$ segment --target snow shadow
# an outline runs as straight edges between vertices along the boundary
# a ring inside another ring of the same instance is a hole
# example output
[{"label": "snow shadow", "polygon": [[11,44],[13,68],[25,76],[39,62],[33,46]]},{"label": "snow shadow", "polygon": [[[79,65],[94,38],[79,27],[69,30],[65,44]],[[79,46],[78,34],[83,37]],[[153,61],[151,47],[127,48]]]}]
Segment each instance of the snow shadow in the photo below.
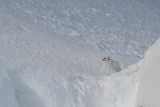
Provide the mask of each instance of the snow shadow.
[{"label": "snow shadow", "polygon": [[16,71],[8,71],[8,74],[13,84],[13,85],[15,92],[15,96],[18,102],[19,106],[20,107],[46,107],[44,102],[42,101],[40,97],[37,93],[36,91],[26,84],[24,80],[22,78],[17,72],[18,71],[14,72]]}]

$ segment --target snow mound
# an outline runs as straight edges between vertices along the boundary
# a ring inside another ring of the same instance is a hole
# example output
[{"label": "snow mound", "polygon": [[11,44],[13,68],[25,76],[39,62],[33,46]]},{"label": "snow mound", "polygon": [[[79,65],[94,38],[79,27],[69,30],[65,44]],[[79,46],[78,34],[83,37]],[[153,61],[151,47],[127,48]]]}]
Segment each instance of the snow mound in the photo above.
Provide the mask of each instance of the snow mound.
[{"label": "snow mound", "polygon": [[[6,41],[11,41],[9,42],[1,42],[1,46],[7,46],[1,53],[2,56],[1,61],[2,59],[1,65],[3,65],[2,69],[8,73],[8,76],[11,81],[11,85],[14,93],[12,97],[18,102],[19,107],[60,107],[95,107],[99,106],[104,107],[108,106],[109,107],[134,107],[136,103],[137,77],[138,66],[134,65],[128,68],[121,72],[112,74],[113,75],[107,75],[107,68],[105,64],[102,60],[103,53],[100,52],[89,46],[76,44],[74,42],[70,42],[70,40],[64,40],[56,38],[52,39],[41,36],[41,38],[34,36],[28,36],[26,37],[17,35],[12,38],[0,38]],[[4,50],[9,48],[10,52],[6,54],[8,50]],[[11,98],[10,101],[14,101]],[[17,107],[16,105],[11,107]]]},{"label": "snow mound", "polygon": [[[138,64],[135,64],[129,67],[128,66],[143,58],[144,51],[159,37],[160,29],[160,22],[158,5],[159,1],[153,3],[146,0],[123,0],[125,1],[117,0],[98,0],[100,1],[92,0],[65,0],[0,0],[0,65],[1,69],[0,82],[0,107],[80,107],[129,107],[134,107],[136,102],[137,82],[137,72],[142,66]],[[101,59],[107,55],[106,54],[119,61],[122,67],[126,69],[118,73],[107,75],[107,67]]]},{"label": "snow mound", "polygon": [[15,96],[15,93],[12,82],[11,82],[10,78],[9,78],[7,73],[3,71],[4,72],[0,71],[0,107],[19,107],[17,100]]},{"label": "snow mound", "polygon": [[142,61],[141,64],[140,74],[139,78],[139,82],[138,97],[138,104],[143,107],[160,107],[160,101],[159,103],[160,95],[160,77],[159,79],[160,71],[160,53],[160,39],[146,52],[145,57]]}]

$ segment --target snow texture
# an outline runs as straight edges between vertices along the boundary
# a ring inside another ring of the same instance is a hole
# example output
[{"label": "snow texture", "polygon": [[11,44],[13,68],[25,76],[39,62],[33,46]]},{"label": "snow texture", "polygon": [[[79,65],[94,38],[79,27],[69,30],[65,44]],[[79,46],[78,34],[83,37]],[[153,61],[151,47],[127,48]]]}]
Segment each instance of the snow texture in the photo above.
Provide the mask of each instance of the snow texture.
[{"label": "snow texture", "polygon": [[[146,50],[160,37],[160,19],[159,6],[160,2],[157,0],[152,1],[148,0],[97,0],[99,1],[93,0],[0,0],[0,69],[0,107],[137,107],[137,92],[143,95],[140,87],[138,88],[139,78],[139,74],[148,65],[144,63],[135,63],[142,59]],[[108,76],[107,66],[101,59],[108,55],[114,59],[119,61],[123,71],[117,73],[113,73]],[[146,100],[139,100],[143,102],[138,104],[147,104]],[[140,74],[140,85],[143,81]],[[152,68],[152,65],[150,65],[149,72]],[[153,64],[155,60],[150,59]],[[143,62],[145,62],[146,57]]]},{"label": "snow texture", "polygon": [[142,61],[140,73],[139,82],[138,99],[138,104],[143,107],[159,107],[160,105],[159,98],[160,100],[160,79],[159,81],[160,68],[159,63],[160,65],[160,39],[146,52],[145,57]]}]

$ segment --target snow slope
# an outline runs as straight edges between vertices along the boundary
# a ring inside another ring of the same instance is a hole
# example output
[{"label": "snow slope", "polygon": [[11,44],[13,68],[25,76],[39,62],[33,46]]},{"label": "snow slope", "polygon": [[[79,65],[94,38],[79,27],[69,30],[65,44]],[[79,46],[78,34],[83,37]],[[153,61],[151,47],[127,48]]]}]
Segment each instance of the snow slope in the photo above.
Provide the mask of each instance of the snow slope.
[{"label": "snow slope", "polygon": [[11,107],[11,106],[15,107],[19,107],[17,100],[15,96],[15,94],[12,83],[10,79],[5,71],[1,71],[0,74],[0,107]]},{"label": "snow slope", "polygon": [[159,56],[160,50],[160,39],[146,52],[145,57],[141,63],[142,63],[141,66],[142,66],[140,70],[139,82],[138,97],[138,104],[142,106],[143,107],[159,107],[160,105],[159,98],[160,100],[160,77],[159,79],[160,68],[159,63],[160,65],[160,54]]},{"label": "snow slope", "polygon": [[[10,41],[5,44],[0,43],[4,46],[8,46],[6,52],[8,49],[13,52],[8,52],[7,56],[5,51],[0,52],[4,55],[1,60],[1,65],[5,65],[2,68],[7,71],[11,80],[13,84],[15,95],[20,107],[55,107],[53,106],[60,107],[97,107],[99,104],[101,107],[110,106],[108,107],[117,106],[127,106],[135,103],[135,96],[136,74],[130,76],[119,73],[118,75],[107,76],[106,67],[104,61],[103,63],[101,57],[103,54],[97,51],[86,45],[84,48],[81,48],[72,43],[72,42],[60,40],[54,38],[54,40],[41,37],[41,38],[35,36],[25,37],[16,36],[15,40],[11,40],[11,38],[8,38]],[[125,102],[130,95],[131,102]],[[9,41],[4,38],[3,41]],[[43,102],[41,104],[37,102]],[[10,59],[9,61],[5,59]],[[135,94],[129,92],[131,91]]]},{"label": "snow slope", "polygon": [[[155,40],[159,37],[159,23],[160,19],[157,13],[158,8],[154,7],[154,4],[147,1],[140,2],[137,0],[124,0],[123,2],[119,0],[101,0],[97,1],[89,0],[85,1],[67,0],[0,0],[0,65],[1,69],[0,82],[0,107],[107,107],[136,107],[136,95],[138,86],[137,82],[138,76],[138,72],[141,67],[136,64],[129,67],[128,66],[141,59],[146,49],[153,44]],[[120,61],[122,68],[126,68],[124,71],[107,76],[107,66],[101,59],[107,55],[109,55],[114,59]]]},{"label": "snow slope", "polygon": [[20,32],[32,33],[34,35],[38,35],[39,33],[52,36],[53,38],[58,36],[64,38],[72,39],[75,41],[82,41],[82,43],[87,43],[100,50],[106,53],[125,57],[131,63],[123,65],[125,67],[134,63],[143,58],[144,53],[148,47],[152,45],[159,36],[159,22],[160,20],[159,15],[158,1],[156,0],[152,1],[148,0],[122,0],[98,0],[100,1],[92,0],[82,0],[80,1],[74,0],[28,0],[0,0],[1,25],[1,29],[2,34],[9,32],[19,31]]}]

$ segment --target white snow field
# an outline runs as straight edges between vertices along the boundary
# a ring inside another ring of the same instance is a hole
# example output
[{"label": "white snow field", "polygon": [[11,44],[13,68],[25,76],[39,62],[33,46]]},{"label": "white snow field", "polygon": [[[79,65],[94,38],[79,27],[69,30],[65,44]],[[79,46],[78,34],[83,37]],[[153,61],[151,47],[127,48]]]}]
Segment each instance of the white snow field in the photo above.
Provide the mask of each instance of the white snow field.
[{"label": "white snow field", "polygon": [[138,102],[139,106],[146,107],[159,107],[160,105],[159,98],[160,100],[160,80],[159,76],[160,72],[160,53],[160,39],[146,52],[145,57],[142,61],[141,64],[140,74],[138,96]]},{"label": "white snow field", "polygon": [[[160,1],[156,0],[96,0],[15,0],[0,0],[0,82],[0,107],[135,107],[139,106],[146,107],[153,107],[151,102],[144,95],[149,96],[155,103],[154,107],[158,107],[160,106],[157,102],[159,97],[159,86],[158,82],[154,85],[154,81],[158,81],[158,74],[159,42],[149,49],[143,60],[145,51],[160,37],[160,6]],[[108,76],[107,65],[101,60],[108,55],[119,61],[123,70],[123,71],[109,75]],[[146,79],[151,85],[151,87],[155,87],[154,93],[145,81]],[[157,98],[152,98],[155,93]],[[144,87],[148,89],[143,92]],[[152,70],[158,73],[151,73]],[[151,78],[151,83],[147,78]],[[155,70],[151,65],[155,66]],[[147,75],[154,75],[151,77]],[[145,93],[150,92],[149,95]]]}]

